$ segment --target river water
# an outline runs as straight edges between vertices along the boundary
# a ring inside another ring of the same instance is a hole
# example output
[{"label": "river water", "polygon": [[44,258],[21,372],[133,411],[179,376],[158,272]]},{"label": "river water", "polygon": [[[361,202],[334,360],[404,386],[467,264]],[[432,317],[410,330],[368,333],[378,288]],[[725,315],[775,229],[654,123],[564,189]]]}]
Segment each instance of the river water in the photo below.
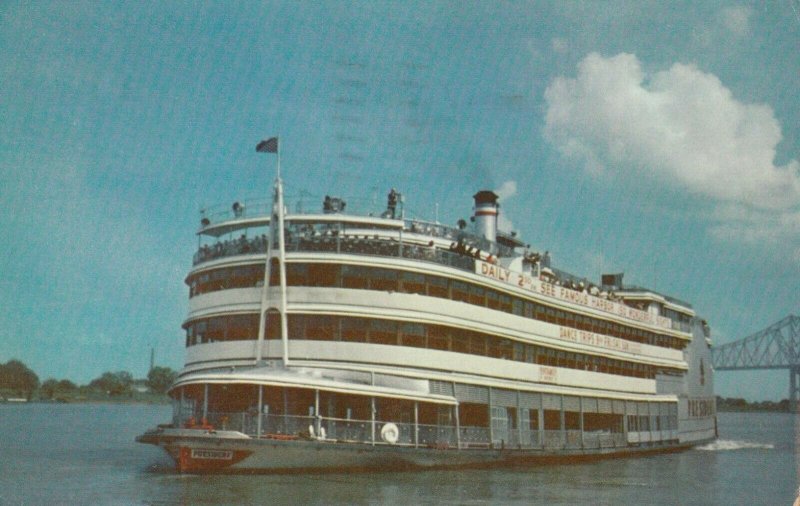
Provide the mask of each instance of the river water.
[{"label": "river water", "polygon": [[102,504],[106,505],[333,504],[455,504],[730,505],[791,505],[797,488],[796,429],[800,416],[771,413],[720,413],[719,418],[720,440],[711,445],[677,454],[579,464],[490,470],[331,474],[296,476],[182,476],[171,471],[171,460],[156,447],[134,443],[133,438],[147,428],[170,420],[170,406],[87,404],[32,404],[28,405],[0,405],[0,505]]}]

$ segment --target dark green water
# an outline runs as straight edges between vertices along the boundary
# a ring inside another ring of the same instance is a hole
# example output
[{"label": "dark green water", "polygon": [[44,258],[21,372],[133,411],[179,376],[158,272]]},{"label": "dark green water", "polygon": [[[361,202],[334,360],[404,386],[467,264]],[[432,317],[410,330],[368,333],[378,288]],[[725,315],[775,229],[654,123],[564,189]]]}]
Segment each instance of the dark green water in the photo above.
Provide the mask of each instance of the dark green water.
[{"label": "dark green water", "polygon": [[313,475],[305,476],[184,476],[170,472],[171,460],[157,448],[134,443],[133,438],[144,429],[169,420],[169,406],[101,405],[0,405],[0,505],[102,504],[106,505],[331,504],[525,504],[748,505],[791,505],[798,484],[795,451],[796,417],[786,414],[748,413],[719,415],[720,441],[709,447],[678,454],[573,465],[474,471]]}]

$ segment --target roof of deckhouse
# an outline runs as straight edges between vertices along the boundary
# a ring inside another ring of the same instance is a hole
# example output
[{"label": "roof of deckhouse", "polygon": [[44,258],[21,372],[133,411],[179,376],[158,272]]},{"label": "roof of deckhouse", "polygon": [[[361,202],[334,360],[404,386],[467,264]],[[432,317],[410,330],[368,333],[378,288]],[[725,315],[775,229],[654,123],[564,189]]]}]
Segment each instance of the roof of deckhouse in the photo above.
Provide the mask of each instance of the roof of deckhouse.
[{"label": "roof of deckhouse", "polygon": [[[336,214],[287,214],[284,219],[288,222],[299,223],[346,223],[364,225],[368,225],[375,228],[392,229],[399,229],[403,227],[403,220],[335,213]],[[270,222],[269,215],[249,218],[237,218],[217,223],[212,223],[202,226],[196,234],[219,237],[237,230],[252,227],[268,226]]]}]

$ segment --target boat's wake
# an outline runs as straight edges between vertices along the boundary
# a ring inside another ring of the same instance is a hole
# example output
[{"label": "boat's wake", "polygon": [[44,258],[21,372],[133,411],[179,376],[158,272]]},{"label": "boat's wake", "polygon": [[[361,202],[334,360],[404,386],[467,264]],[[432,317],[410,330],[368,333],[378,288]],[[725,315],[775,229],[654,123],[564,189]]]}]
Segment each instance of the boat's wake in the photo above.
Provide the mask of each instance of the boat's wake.
[{"label": "boat's wake", "polygon": [[726,440],[720,439],[711,443],[696,447],[697,450],[708,451],[723,451],[747,449],[774,449],[774,445],[766,443],[758,443],[746,441]]}]

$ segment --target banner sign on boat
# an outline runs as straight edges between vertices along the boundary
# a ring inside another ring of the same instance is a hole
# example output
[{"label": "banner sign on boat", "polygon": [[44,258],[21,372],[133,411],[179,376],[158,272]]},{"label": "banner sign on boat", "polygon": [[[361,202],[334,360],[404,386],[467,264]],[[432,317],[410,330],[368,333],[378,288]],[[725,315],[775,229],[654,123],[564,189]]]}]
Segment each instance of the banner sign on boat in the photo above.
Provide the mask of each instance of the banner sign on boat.
[{"label": "banner sign on boat", "polygon": [[558,383],[558,368],[554,367],[539,365],[539,382]]},{"label": "banner sign on boat", "polygon": [[624,304],[605,299],[540,280],[532,276],[482,261],[476,259],[475,266],[476,273],[488,277],[498,280],[507,284],[519,287],[538,294],[602,311],[640,322],[668,329],[672,328],[671,319],[630,307]]},{"label": "banner sign on boat", "polygon": [[636,354],[642,354],[642,347],[640,343],[617,338],[588,331],[580,330],[568,327],[559,326],[559,338],[565,340],[584,345],[597,346],[613,350]]},{"label": "banner sign on boat", "polygon": [[688,412],[690,418],[699,418],[713,416],[716,412],[716,404],[715,399],[693,398],[688,399]]}]

